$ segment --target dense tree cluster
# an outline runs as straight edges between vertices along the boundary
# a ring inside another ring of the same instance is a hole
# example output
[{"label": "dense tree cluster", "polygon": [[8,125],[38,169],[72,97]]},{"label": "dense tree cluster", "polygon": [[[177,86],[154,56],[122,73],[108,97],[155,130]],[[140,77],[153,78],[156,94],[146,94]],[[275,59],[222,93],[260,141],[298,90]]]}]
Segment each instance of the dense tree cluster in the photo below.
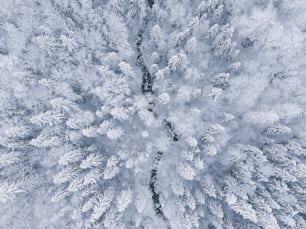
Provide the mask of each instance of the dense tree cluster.
[{"label": "dense tree cluster", "polygon": [[255,228],[275,229],[279,228],[306,229],[306,177],[305,110],[306,106],[305,29],[306,4],[301,0],[286,1],[274,0],[188,0],[71,0],[28,0],[3,1],[0,13],[0,228],[63,228],[111,228],[214,228],[218,229]]}]

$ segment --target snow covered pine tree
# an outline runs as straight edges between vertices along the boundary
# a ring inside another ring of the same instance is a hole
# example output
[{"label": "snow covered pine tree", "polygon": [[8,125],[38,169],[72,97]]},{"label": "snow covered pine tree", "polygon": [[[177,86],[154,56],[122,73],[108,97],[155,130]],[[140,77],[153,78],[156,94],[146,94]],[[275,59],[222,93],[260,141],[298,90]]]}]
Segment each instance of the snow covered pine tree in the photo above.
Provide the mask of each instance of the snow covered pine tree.
[{"label": "snow covered pine tree", "polygon": [[306,3],[301,0],[227,0],[128,0],[63,0],[41,1],[3,0],[1,4],[0,19],[0,228],[28,229],[32,228],[47,229],[55,228],[68,229],[166,228],[185,229],[199,228],[220,229],[299,229],[306,228],[306,153],[305,114],[306,102],[305,29]]}]

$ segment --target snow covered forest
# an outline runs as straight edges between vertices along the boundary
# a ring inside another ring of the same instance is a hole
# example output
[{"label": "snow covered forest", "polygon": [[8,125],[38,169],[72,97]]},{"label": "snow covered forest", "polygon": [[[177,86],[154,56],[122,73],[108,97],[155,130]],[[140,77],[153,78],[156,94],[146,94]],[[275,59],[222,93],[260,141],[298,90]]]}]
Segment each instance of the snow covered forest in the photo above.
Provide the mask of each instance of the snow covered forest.
[{"label": "snow covered forest", "polygon": [[0,0],[0,229],[263,229],[306,229],[306,1],[302,0]]}]

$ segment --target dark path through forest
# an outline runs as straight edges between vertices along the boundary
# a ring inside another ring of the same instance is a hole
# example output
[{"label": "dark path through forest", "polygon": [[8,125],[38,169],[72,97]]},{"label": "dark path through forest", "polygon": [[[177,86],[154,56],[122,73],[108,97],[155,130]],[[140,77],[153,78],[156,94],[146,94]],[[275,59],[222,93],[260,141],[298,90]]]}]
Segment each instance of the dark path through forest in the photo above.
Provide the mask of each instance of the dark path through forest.
[{"label": "dark path through forest", "polygon": [[[153,87],[153,81],[154,81],[153,77],[145,63],[143,55],[143,51],[142,46],[144,29],[148,26],[149,19],[147,15],[144,20],[143,26],[139,29],[137,43],[136,41],[137,53],[137,57],[136,59],[137,63],[141,69],[142,73],[142,81],[141,90],[143,94],[154,94]],[[163,219],[166,223],[168,228],[170,228],[168,220],[164,214],[160,200],[160,196],[157,190],[156,186],[158,170],[159,163],[162,157],[163,152],[158,151],[154,159],[150,178],[149,188],[152,194],[152,198],[154,209],[157,215]],[[174,131],[174,127],[170,122],[163,118],[162,124],[165,128],[169,136],[174,141],[178,141],[179,137]],[[153,113],[155,118],[158,118],[158,114],[154,113],[154,105],[150,104],[148,110]],[[148,0],[148,5],[151,10],[154,4],[154,0]]]}]

